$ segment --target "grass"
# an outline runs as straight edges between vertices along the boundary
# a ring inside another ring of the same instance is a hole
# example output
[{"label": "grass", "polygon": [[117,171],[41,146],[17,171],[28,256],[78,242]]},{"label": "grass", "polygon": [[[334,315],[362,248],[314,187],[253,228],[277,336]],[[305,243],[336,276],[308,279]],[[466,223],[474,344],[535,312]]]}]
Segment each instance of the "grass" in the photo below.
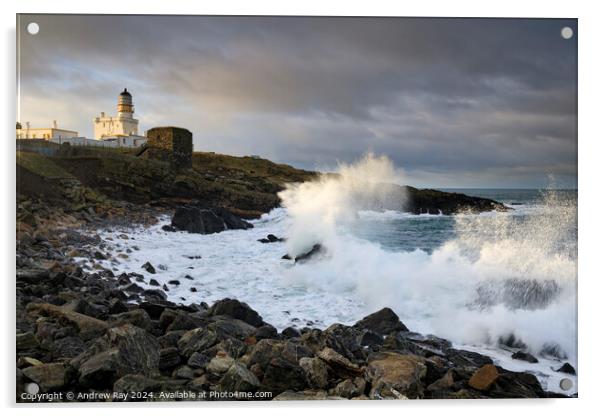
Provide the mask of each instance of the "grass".
[{"label": "grass", "polygon": [[49,158],[37,153],[22,151],[17,151],[16,155],[17,165],[34,173],[45,178],[54,179],[73,178],[73,176],[53,162]]}]

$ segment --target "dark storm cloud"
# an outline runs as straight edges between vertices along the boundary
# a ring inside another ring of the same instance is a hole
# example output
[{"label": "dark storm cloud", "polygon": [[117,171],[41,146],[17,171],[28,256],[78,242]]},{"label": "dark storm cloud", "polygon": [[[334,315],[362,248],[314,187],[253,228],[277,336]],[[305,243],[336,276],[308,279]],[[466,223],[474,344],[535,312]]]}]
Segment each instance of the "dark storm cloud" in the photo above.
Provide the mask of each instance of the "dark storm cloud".
[{"label": "dark storm cloud", "polygon": [[141,122],[145,128],[160,124],[179,124],[193,130],[196,148],[239,154],[256,154],[308,168],[331,168],[339,161],[352,161],[368,150],[386,154],[407,171],[410,180],[420,185],[543,186],[548,174],[556,174],[568,185],[576,184],[576,39],[564,40],[559,31],[566,25],[576,30],[576,20],[545,20],[338,18],[111,16],[45,16],[22,16],[23,28],[29,20],[40,23],[40,35],[21,37],[21,118],[39,124],[58,119],[91,136],[91,118],[101,111],[112,112],[116,94],[125,85],[132,91]]}]

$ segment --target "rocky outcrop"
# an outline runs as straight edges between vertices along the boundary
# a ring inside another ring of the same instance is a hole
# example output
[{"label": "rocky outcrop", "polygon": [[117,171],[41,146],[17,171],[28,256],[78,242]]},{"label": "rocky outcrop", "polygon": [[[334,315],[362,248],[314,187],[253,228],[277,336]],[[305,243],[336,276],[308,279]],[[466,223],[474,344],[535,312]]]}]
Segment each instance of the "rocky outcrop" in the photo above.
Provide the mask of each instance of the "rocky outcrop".
[{"label": "rocky outcrop", "polygon": [[177,230],[186,231],[190,233],[207,234],[218,233],[230,229],[246,229],[254,227],[251,224],[235,216],[225,209],[221,208],[206,209],[193,206],[184,206],[177,208],[172,218],[171,226]]}]

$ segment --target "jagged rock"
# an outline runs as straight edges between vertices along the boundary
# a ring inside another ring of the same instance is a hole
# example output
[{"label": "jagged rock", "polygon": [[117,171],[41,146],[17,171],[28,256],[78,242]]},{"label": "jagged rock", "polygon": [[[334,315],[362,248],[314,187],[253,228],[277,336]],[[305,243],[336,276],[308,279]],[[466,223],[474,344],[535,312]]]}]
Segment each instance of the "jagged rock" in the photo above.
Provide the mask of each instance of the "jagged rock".
[{"label": "jagged rock", "polygon": [[33,332],[28,332],[24,333],[20,333],[16,335],[16,346],[17,350],[28,350],[40,347],[40,345],[36,337]]},{"label": "jagged rock", "polygon": [[174,232],[178,230],[174,227],[170,225],[164,225],[160,228],[164,231],[169,232]]},{"label": "jagged rock", "polygon": [[261,327],[265,324],[261,316],[257,312],[250,308],[247,304],[234,299],[225,298],[214,303],[208,311],[208,316],[227,315],[245,322],[255,327]]},{"label": "jagged rock", "polygon": [[142,265],[141,268],[145,269],[148,273],[155,274],[156,274],[156,270],[153,265],[149,262],[148,261]]},{"label": "jagged rock", "polygon": [[411,398],[415,398],[422,397],[423,391],[422,381],[425,377],[427,373],[427,368],[423,357],[408,354],[404,355],[390,352],[372,354],[369,358],[365,374],[366,380],[370,382],[372,386],[369,397],[373,399],[390,398],[403,398],[399,395]]},{"label": "jagged rock", "polygon": [[[167,298],[167,296],[164,291],[163,291],[159,289],[147,289],[149,290],[145,290],[141,293],[148,302],[165,301]],[[165,285],[164,284],[164,289],[166,289]]]},{"label": "jagged rock", "polygon": [[29,303],[26,309],[28,313],[33,316],[47,316],[62,320],[75,327],[79,332],[79,337],[85,340],[96,337],[104,333],[108,326],[106,322],[57,306],[49,304],[39,304]]},{"label": "jagged rock", "polygon": [[453,363],[458,367],[466,367],[476,369],[488,364],[492,364],[493,362],[491,358],[481,354],[475,352],[462,350],[452,349],[448,349],[446,354],[446,358]]},{"label": "jagged rock", "polygon": [[335,396],[343,397],[349,399],[356,397],[362,396],[365,392],[366,388],[366,382],[364,378],[360,377],[356,377],[352,379],[347,379],[343,381],[338,384],[331,390],[331,394]]},{"label": "jagged rock", "polygon": [[568,363],[564,363],[561,367],[554,371],[559,372],[561,372],[572,375],[576,375],[576,371],[574,367]]},{"label": "jagged rock", "polygon": [[532,374],[524,372],[513,372],[505,370],[502,370],[498,375],[493,386],[488,390],[488,395],[493,398],[532,398],[545,397],[545,394],[537,378]]},{"label": "jagged rock", "polygon": [[154,286],[160,286],[160,284],[156,279],[152,279],[152,277],[149,281],[149,285]]},{"label": "jagged rock", "polygon": [[353,363],[349,360],[331,348],[326,347],[318,353],[318,357],[328,364],[337,374],[344,375],[357,375],[361,373],[361,369],[358,365]]},{"label": "jagged rock", "polygon": [[92,346],[86,351],[71,361],[72,365],[80,371],[80,383],[86,386],[97,388],[101,386],[111,385],[116,379],[128,374],[142,374],[146,376],[151,376],[157,372],[159,367],[159,344],[156,339],[142,329],[130,324],[126,324],[118,327],[110,328],[96,346]]},{"label": "jagged rock", "polygon": [[368,329],[384,336],[390,334],[391,332],[408,331],[408,328],[400,321],[398,315],[389,308],[383,308],[383,309],[367,316],[355,324],[355,327]]},{"label": "jagged rock", "polygon": [[108,321],[110,322],[112,326],[120,326],[124,324],[129,323],[143,329],[148,331],[152,328],[153,324],[150,317],[147,312],[143,309],[134,309],[134,310],[110,316]]},{"label": "jagged rock", "polygon": [[287,390],[275,396],[273,400],[278,401],[294,401],[317,400],[344,400],[344,398],[333,396],[329,396],[326,392],[322,391],[315,391],[313,390],[297,392],[295,391]]},{"label": "jagged rock", "polygon": [[201,352],[209,348],[218,343],[218,337],[215,331],[205,328],[197,328],[187,332],[181,337],[177,343],[180,353],[184,356],[188,358],[195,352]]},{"label": "jagged rock", "polygon": [[268,243],[281,242],[286,240],[283,238],[276,237],[276,236],[272,234],[268,234],[266,238],[262,238],[258,240],[259,242],[264,243]]},{"label": "jagged rock", "polygon": [[524,361],[531,363],[537,363],[539,362],[537,358],[530,354],[522,351],[518,351],[514,353],[513,353],[511,357],[513,359]]},{"label": "jagged rock", "polygon": [[209,361],[210,361],[208,356],[204,354],[198,352],[194,352],[190,357],[187,362],[187,365],[194,369],[203,368],[204,368]]},{"label": "jagged rock", "polygon": [[167,347],[169,348],[164,348],[159,351],[159,370],[166,370],[171,369],[178,365],[181,361],[180,356],[176,347]]},{"label": "jagged rock", "polygon": [[217,233],[229,229],[246,229],[254,227],[251,224],[239,218],[222,208],[204,209],[193,206],[184,206],[177,208],[172,218],[171,225],[177,229],[193,233],[208,234]]},{"label": "jagged rock", "polygon": [[252,392],[257,391],[261,385],[261,383],[256,376],[243,365],[237,362],[232,363],[219,382],[219,387],[221,391],[234,392],[232,391]]},{"label": "jagged rock", "polygon": [[109,301],[109,306],[108,313],[113,315],[117,314],[129,311],[128,310],[127,306],[119,299],[118,298],[114,298]]},{"label": "jagged rock", "polygon": [[448,389],[452,387],[454,383],[453,370],[448,370],[443,376],[429,385],[428,384],[427,390],[432,391],[443,390]]},{"label": "jagged rock", "polygon": [[275,338],[277,335],[277,329],[271,325],[267,324],[266,325],[260,326],[256,331],[254,335],[255,339],[258,341],[262,339],[266,339]]},{"label": "jagged rock", "polygon": [[172,372],[171,377],[174,378],[187,379],[191,380],[195,378],[195,376],[193,370],[189,367],[185,365],[177,368]]},{"label": "jagged rock", "polygon": [[57,390],[63,387],[68,382],[67,377],[67,372],[64,364],[60,363],[52,363],[48,364],[44,364],[28,367],[22,370],[24,376],[38,384],[40,387],[41,391],[45,392]]},{"label": "jagged rock", "polygon": [[210,360],[206,367],[207,372],[217,375],[221,375],[225,373],[230,367],[234,363],[234,359],[224,354],[225,355],[218,355]]},{"label": "jagged rock", "polygon": [[475,371],[471,377],[468,382],[469,386],[477,390],[484,391],[489,390],[499,377],[499,373],[496,367],[492,364],[486,364]]},{"label": "jagged rock", "polygon": [[[294,258],[295,263],[302,263],[307,261],[315,257],[320,254],[324,254],[326,251],[324,247],[320,244],[314,244],[311,249],[307,252],[299,255]],[[287,255],[289,259],[290,259],[290,255]]]},{"label": "jagged rock", "polygon": [[328,385],[328,368],[325,362],[318,358],[302,357],[299,361],[299,365],[303,370],[307,379],[308,385],[313,388],[321,389],[325,389]]},{"label": "jagged rock", "polygon": [[54,340],[49,346],[49,349],[55,359],[73,358],[77,356],[82,353],[85,349],[85,343],[78,337],[73,336],[69,337],[65,337]]}]

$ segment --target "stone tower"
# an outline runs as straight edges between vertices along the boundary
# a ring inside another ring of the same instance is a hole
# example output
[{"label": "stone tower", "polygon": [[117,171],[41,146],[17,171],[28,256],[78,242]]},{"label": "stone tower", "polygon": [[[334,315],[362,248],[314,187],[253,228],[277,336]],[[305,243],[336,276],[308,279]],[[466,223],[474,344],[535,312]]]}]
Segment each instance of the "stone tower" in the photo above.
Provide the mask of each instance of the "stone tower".
[{"label": "stone tower", "polygon": [[192,134],[189,130],[183,128],[171,127],[156,127],[147,131],[148,140],[146,153],[148,158],[156,159],[168,162],[174,170],[192,168],[192,155],[193,151]]}]

